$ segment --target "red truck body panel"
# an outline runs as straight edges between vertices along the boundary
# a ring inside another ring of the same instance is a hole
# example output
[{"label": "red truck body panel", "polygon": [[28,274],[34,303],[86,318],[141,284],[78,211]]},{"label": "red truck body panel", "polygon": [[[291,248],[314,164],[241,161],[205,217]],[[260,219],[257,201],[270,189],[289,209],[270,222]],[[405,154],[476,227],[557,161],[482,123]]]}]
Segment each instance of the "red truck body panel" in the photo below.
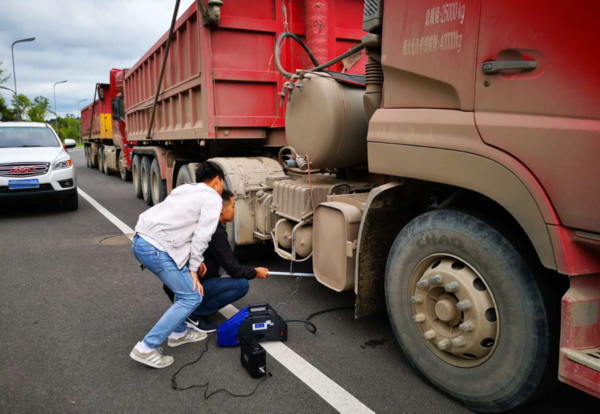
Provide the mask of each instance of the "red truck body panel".
[{"label": "red truck body panel", "polygon": [[[93,104],[88,105],[81,110],[81,120],[82,134],[84,139],[98,139],[107,137],[107,131],[103,131],[101,125],[101,115],[110,114],[112,117],[112,108],[109,100],[100,101],[102,100],[96,99]],[[108,84],[104,84],[106,90],[110,89]],[[93,113],[93,122],[91,122],[92,118],[92,111]],[[90,137],[90,128],[92,132]]]},{"label": "red truck body panel", "polygon": [[[221,9],[221,26],[214,29],[205,28],[195,2],[177,21],[169,54],[152,132],[152,140],[179,140],[213,138],[266,138],[268,128],[280,128],[284,126],[285,107],[280,108],[278,92],[282,89],[283,79],[275,68],[274,49],[277,36],[287,28],[302,37],[306,35],[305,2],[298,0],[283,3],[286,7],[285,16],[279,0],[259,0],[250,2],[242,0],[229,0]],[[124,79],[128,135],[131,141],[147,140],[149,124],[168,32],[128,71]],[[329,60],[358,42],[364,34],[361,28],[363,2],[359,0],[330,0],[328,4],[327,47]],[[302,49],[286,41],[282,53],[282,64],[289,70],[304,67],[300,61],[309,62],[308,57],[299,53],[299,59],[294,52]],[[365,57],[350,68],[350,73],[364,73]]]},{"label": "red truck body panel", "polygon": [[[600,3],[591,0],[548,4],[508,0],[501,2],[484,2],[482,7],[480,37],[477,60],[475,113],[477,126],[484,141],[509,153],[526,165],[543,186],[555,208],[561,223],[566,227],[600,232],[600,186],[597,181],[600,174],[600,78],[594,75],[600,67],[600,55],[589,49],[589,39],[600,39],[600,27],[597,16],[600,12]],[[535,61],[538,67],[532,71],[506,71],[491,75],[485,74],[481,69],[485,61]],[[488,86],[484,84],[486,77],[491,82]]]}]

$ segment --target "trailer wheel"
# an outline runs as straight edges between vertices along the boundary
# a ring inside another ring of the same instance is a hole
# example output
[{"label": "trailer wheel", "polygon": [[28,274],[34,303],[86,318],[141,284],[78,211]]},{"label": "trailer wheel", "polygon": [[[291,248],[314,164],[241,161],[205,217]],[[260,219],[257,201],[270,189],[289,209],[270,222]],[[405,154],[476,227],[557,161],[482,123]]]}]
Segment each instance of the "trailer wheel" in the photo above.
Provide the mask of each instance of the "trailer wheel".
[{"label": "trailer wheel", "polygon": [[178,187],[181,185],[192,183],[194,182],[191,175],[190,171],[187,165],[182,165],[179,170],[177,177],[176,183],[176,187]]},{"label": "trailer wheel", "polygon": [[86,164],[87,168],[91,168],[90,151],[88,146],[84,147],[84,152]]},{"label": "trailer wheel", "polygon": [[98,168],[101,173],[105,172],[104,171],[104,148],[102,147],[100,147],[98,153]]},{"label": "trailer wheel", "polygon": [[136,197],[140,199],[143,198],[142,189],[141,176],[142,178],[141,171],[141,155],[134,155],[132,162],[132,178],[134,186],[134,192]]},{"label": "trailer wheel", "polygon": [[90,160],[90,164],[92,169],[95,169],[97,166],[97,155],[96,158],[93,154],[93,150],[91,146],[89,148]]},{"label": "trailer wheel", "polygon": [[409,361],[425,379],[470,409],[480,412],[501,412],[515,408],[533,400],[549,389],[557,375],[558,347],[556,313],[547,287],[540,278],[542,270],[536,258],[527,254],[527,249],[499,227],[465,212],[450,210],[437,210],[416,218],[405,227],[396,239],[389,254],[385,277],[386,302],[392,326],[402,349]]},{"label": "trailer wheel", "polygon": [[103,170],[104,174],[109,175],[113,174],[109,167],[108,163],[108,159],[107,154],[104,153],[104,150],[103,153]]},{"label": "trailer wheel", "polygon": [[154,205],[158,204],[163,201],[167,196],[167,191],[166,180],[162,179],[159,162],[156,158],[152,161],[150,174],[151,176],[150,181],[151,187],[150,187],[152,199]]},{"label": "trailer wheel", "polygon": [[150,157],[144,156],[141,163],[141,177],[140,177],[142,192],[142,196],[145,202],[149,206],[153,205],[151,190],[151,164]]},{"label": "trailer wheel", "polygon": [[127,169],[124,165],[123,151],[119,151],[119,172],[122,180],[127,182],[128,181],[132,181],[132,176],[131,171]]}]

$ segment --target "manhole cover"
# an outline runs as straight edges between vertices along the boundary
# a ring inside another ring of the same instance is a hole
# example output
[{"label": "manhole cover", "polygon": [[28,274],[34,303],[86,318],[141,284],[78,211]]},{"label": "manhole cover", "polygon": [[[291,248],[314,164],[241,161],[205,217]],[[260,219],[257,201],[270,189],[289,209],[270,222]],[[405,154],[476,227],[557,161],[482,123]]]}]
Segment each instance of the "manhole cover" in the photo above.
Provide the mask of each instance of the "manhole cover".
[{"label": "manhole cover", "polygon": [[113,236],[105,238],[100,241],[100,244],[107,245],[131,245],[132,241],[129,237],[133,237],[133,234],[123,234],[121,235]]}]

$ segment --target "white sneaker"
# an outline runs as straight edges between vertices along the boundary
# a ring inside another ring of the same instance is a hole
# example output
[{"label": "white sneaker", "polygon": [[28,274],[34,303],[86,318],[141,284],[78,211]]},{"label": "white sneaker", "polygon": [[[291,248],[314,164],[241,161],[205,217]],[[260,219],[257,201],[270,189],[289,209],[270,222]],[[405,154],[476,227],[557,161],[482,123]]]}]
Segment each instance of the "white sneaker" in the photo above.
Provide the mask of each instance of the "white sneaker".
[{"label": "white sneaker", "polygon": [[176,347],[187,343],[198,342],[203,340],[207,338],[207,334],[203,332],[197,332],[191,329],[187,329],[186,334],[181,337],[177,339],[174,339],[170,337],[168,339],[168,347]]},{"label": "white sneaker", "polygon": [[169,366],[174,363],[174,358],[170,356],[163,355],[163,351],[161,347],[154,349],[149,353],[143,353],[138,350],[136,345],[130,353],[130,357],[136,361],[154,368],[165,368]]}]

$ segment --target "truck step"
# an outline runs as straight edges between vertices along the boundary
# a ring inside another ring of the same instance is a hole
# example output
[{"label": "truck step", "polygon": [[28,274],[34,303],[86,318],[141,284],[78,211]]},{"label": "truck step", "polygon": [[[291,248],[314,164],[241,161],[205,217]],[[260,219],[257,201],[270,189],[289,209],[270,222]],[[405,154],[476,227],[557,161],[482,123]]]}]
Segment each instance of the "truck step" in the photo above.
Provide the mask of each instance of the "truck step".
[{"label": "truck step", "polygon": [[600,348],[594,348],[592,349],[575,350],[571,349],[563,349],[563,352],[567,357],[570,360],[585,366],[595,371],[600,372]]}]

